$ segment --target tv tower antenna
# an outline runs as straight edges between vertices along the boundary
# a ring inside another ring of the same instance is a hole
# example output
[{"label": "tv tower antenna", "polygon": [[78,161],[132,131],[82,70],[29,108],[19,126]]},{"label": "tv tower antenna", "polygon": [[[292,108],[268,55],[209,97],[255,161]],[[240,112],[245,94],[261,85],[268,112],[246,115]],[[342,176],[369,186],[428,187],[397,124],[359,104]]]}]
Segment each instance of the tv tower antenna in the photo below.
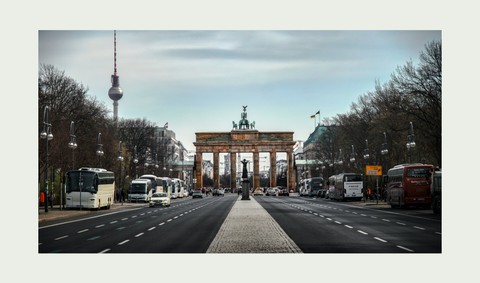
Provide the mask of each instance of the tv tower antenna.
[{"label": "tv tower antenna", "polygon": [[116,31],[114,31],[114,73],[111,77],[112,86],[109,90],[108,93],[109,97],[113,100],[114,112],[113,114],[115,122],[118,122],[118,100],[120,100],[121,99],[123,95],[123,91],[120,87],[119,82],[119,76],[117,75],[116,54]]}]

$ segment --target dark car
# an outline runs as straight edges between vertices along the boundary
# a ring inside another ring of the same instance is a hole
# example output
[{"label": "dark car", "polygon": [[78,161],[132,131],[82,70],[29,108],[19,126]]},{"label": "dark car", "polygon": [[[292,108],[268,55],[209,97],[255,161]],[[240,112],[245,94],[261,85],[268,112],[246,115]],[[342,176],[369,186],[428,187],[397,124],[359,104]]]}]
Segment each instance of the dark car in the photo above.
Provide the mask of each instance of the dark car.
[{"label": "dark car", "polygon": [[289,190],[287,188],[279,187],[278,194],[278,196],[289,196]]}]

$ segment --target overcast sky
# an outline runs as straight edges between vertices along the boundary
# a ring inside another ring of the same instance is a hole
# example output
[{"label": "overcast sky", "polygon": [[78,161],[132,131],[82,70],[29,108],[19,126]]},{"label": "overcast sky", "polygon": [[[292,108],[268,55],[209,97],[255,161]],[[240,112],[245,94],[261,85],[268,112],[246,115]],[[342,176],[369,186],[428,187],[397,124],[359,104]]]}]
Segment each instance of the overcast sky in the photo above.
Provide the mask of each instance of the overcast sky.
[{"label": "overcast sky", "polygon": [[[117,30],[117,71],[124,94],[119,103],[118,117],[127,119],[144,118],[161,126],[167,123],[187,149],[194,149],[195,132],[216,131],[231,131],[232,121],[239,122],[243,104],[248,106],[247,110],[249,122],[254,122],[258,131],[294,131],[294,140],[305,140],[313,130],[316,120],[309,117],[319,111],[322,119],[348,112],[352,103],[357,101],[358,97],[374,89],[375,82],[386,83],[396,68],[412,60],[416,63],[426,43],[433,40],[441,41],[441,31],[389,31],[385,30],[353,31],[314,31],[251,30],[229,31],[167,31]],[[38,34],[38,63],[52,65],[89,89],[88,94],[104,104],[113,112],[112,100],[108,97],[108,91],[111,86],[110,76],[114,73],[114,30],[60,30],[40,30]]]}]

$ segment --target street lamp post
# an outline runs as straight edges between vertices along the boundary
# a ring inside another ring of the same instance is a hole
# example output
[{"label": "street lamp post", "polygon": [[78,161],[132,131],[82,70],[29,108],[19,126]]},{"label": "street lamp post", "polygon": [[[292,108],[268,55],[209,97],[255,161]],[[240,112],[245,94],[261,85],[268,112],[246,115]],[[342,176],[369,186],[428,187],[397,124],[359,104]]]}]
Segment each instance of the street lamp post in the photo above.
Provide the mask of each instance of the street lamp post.
[{"label": "street lamp post", "polygon": [[46,141],[46,159],[45,180],[45,197],[44,201],[45,205],[45,212],[48,212],[48,185],[49,187],[48,180],[48,141],[53,139],[52,129],[52,125],[49,122],[49,112],[50,108],[47,106],[45,106],[44,111],[43,131],[41,132],[40,137],[41,139],[45,139]]},{"label": "street lamp post", "polygon": [[355,152],[354,145],[351,145],[352,151],[350,155],[350,163],[353,165],[351,165],[354,169],[355,165],[355,160],[356,160],[355,158],[356,154]]},{"label": "street lamp post", "polygon": [[70,126],[70,142],[68,143],[68,147],[72,149],[72,169],[73,171],[75,167],[74,164],[74,154],[75,150],[77,147],[76,139],[76,135],[74,133],[74,123],[75,122],[71,121]]},{"label": "street lamp post", "polygon": [[409,133],[407,136],[407,143],[406,143],[408,155],[408,163],[411,163],[411,157],[412,153],[411,153],[416,145],[414,139],[414,133],[413,124],[414,123],[410,122]]},{"label": "street lamp post", "polygon": [[[123,190],[122,177],[122,162],[124,158],[123,159],[121,148],[122,141],[119,141],[118,154],[117,160],[119,161],[119,182],[120,192],[124,191]],[[121,202],[121,198],[119,201]]]},{"label": "street lamp post", "polygon": [[98,133],[97,140],[97,148],[96,152],[98,163],[99,168],[101,168],[101,166],[100,157],[104,155],[103,146],[101,143],[101,133]]},{"label": "street lamp post", "polygon": [[137,179],[138,178],[137,173],[137,166],[138,162],[137,151],[137,147],[135,144],[134,149],[134,158],[133,163],[134,161],[135,179]]}]

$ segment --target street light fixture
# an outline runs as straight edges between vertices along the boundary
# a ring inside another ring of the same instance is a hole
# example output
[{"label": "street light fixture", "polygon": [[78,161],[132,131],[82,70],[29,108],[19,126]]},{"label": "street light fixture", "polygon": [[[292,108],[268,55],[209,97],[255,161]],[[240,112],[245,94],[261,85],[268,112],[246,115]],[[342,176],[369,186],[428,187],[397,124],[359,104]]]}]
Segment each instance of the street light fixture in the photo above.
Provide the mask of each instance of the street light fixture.
[{"label": "street light fixture", "polygon": [[411,152],[414,148],[416,145],[414,139],[414,133],[413,124],[414,123],[410,122],[409,133],[407,136],[407,145],[406,143],[408,153],[408,157],[409,161],[407,162],[411,163]]},{"label": "street light fixture", "polygon": [[366,144],[366,147],[364,151],[364,156],[363,156],[367,163],[370,156],[369,153],[368,143],[368,139],[365,140]]},{"label": "street light fixture", "polygon": [[138,161],[137,152],[137,147],[135,144],[134,149],[134,159],[133,161],[135,165],[134,164],[135,170],[135,179],[139,178],[137,176],[137,165]]},{"label": "street light fixture", "polygon": [[386,133],[387,132],[383,132],[384,138],[384,144],[383,142],[382,147],[381,154],[384,155],[388,154],[387,142]]},{"label": "street light fixture", "polygon": [[74,133],[74,123],[75,122],[71,121],[70,126],[70,142],[68,143],[68,147],[72,149],[72,169],[73,171],[75,167],[74,164],[74,154],[75,150],[77,147],[76,139],[76,135]]},{"label": "street light fixture", "polygon": [[[123,191],[122,172],[122,162],[124,159],[122,155],[121,147],[122,141],[119,141],[118,154],[117,160],[119,161],[119,186],[122,193]],[[121,198],[120,200],[116,200],[120,202],[121,202]]]},{"label": "street light fixture", "polygon": [[355,162],[355,157],[356,153],[355,152],[354,145],[351,145],[352,151],[351,155],[350,156],[350,162],[353,163]]},{"label": "street light fixture", "polygon": [[49,187],[48,180],[48,141],[53,139],[52,129],[52,125],[49,122],[49,112],[50,108],[47,106],[45,106],[44,111],[43,131],[41,132],[40,137],[41,139],[45,139],[46,141],[46,159],[45,180],[45,197],[44,201],[45,205],[45,212],[48,212],[48,185]]},{"label": "street light fixture", "polygon": [[98,163],[99,168],[101,168],[101,166],[100,157],[104,155],[103,146],[101,143],[101,133],[98,133],[97,140],[97,148],[96,152]]}]

